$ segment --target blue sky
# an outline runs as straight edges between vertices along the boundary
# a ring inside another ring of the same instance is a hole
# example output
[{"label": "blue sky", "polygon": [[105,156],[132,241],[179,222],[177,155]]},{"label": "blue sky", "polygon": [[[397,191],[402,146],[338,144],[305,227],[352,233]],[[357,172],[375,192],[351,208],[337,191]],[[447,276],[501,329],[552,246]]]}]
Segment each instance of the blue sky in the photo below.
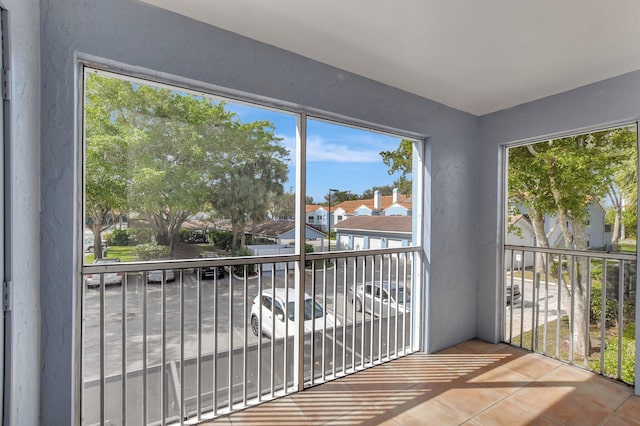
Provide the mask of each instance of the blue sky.
[{"label": "blue sky", "polygon": [[[397,148],[401,139],[368,131],[316,120],[309,120],[307,127],[307,195],[313,197],[314,202],[323,202],[329,188],[361,194],[365,190],[376,186],[391,185],[400,175],[388,175],[387,168],[383,163],[379,152],[385,150],[393,150]],[[295,187],[295,150],[296,116],[278,112],[237,104],[227,103],[226,109],[235,112],[243,122],[261,120],[267,120],[275,124],[277,136],[283,139],[283,144],[290,150],[289,179],[285,186],[285,190]]]}]

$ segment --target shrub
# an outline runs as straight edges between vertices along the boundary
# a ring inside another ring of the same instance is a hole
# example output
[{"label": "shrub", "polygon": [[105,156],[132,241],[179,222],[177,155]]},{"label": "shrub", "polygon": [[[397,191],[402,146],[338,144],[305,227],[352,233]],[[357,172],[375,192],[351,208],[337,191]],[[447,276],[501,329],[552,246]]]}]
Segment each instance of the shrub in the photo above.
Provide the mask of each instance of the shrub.
[{"label": "shrub", "polygon": [[110,231],[106,232],[103,232],[101,235],[102,240],[109,246],[114,245],[113,240],[113,233]]},{"label": "shrub", "polygon": [[[232,271],[234,275],[242,277],[244,276],[244,265],[232,265]],[[233,251],[233,256],[238,257],[246,256],[250,256],[251,254],[247,248],[241,248]],[[256,265],[254,264],[247,265],[247,275],[253,275],[256,270]]]},{"label": "shrub", "polygon": [[144,227],[140,228],[130,228],[127,230],[129,238],[129,245],[136,245],[150,243],[153,241],[154,234],[152,229],[148,227]]},{"label": "shrub", "polygon": [[217,248],[224,250],[230,249],[233,237],[232,236],[232,231],[227,231],[217,230],[210,232],[210,238]]},{"label": "shrub", "polygon": [[170,248],[167,246],[162,246],[155,243],[147,243],[138,245],[133,249],[133,253],[139,260],[148,260],[164,258],[169,256],[170,252]]},{"label": "shrub", "polygon": [[[635,323],[629,323],[623,328],[622,345],[622,356],[621,375],[620,379],[625,382],[630,384],[634,384],[635,354]],[[617,378],[618,360],[618,339],[616,335],[607,339],[604,354],[604,374],[608,376]],[[595,371],[600,371],[600,360],[596,359],[590,363],[590,367]]]},{"label": "shrub", "polygon": [[[602,319],[602,287],[601,283],[593,282],[591,290],[590,311],[590,318],[592,322],[600,323]],[[608,327],[616,324],[616,305],[614,300],[607,298],[606,302],[605,325]]]},{"label": "shrub", "polygon": [[129,244],[129,234],[127,230],[114,230],[111,235],[111,242],[108,242],[109,245],[124,246],[130,245]]}]

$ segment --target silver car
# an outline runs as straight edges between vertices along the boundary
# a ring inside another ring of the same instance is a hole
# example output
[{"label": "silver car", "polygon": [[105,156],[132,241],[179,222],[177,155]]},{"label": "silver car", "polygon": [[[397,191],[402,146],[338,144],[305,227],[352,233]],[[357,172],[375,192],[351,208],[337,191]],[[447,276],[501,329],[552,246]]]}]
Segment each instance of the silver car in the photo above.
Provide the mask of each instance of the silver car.
[{"label": "silver car", "polygon": [[[162,283],[162,276],[163,270],[152,270],[147,273],[147,283]],[[165,274],[165,281],[167,282],[175,280],[175,273],[173,269],[164,270]]]},{"label": "silver car", "polygon": [[355,291],[353,287],[350,287],[348,297],[350,302],[354,304],[357,312],[366,312],[380,317],[393,316],[400,314],[410,313],[411,309],[411,295],[410,290],[401,285],[392,284],[385,282],[368,283],[357,285]]}]

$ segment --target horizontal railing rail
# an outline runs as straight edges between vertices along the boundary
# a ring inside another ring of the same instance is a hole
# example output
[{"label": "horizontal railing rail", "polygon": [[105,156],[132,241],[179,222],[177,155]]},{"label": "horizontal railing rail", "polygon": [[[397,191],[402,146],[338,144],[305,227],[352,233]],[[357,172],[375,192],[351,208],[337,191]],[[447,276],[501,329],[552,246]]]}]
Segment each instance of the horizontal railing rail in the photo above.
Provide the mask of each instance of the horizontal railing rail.
[{"label": "horizontal railing rail", "polygon": [[552,248],[538,247],[514,245],[505,245],[505,250],[522,251],[541,253],[559,254],[584,257],[597,258],[605,258],[613,260],[628,260],[633,261],[637,259],[636,254],[616,252],[589,250],[575,250],[559,248]]}]

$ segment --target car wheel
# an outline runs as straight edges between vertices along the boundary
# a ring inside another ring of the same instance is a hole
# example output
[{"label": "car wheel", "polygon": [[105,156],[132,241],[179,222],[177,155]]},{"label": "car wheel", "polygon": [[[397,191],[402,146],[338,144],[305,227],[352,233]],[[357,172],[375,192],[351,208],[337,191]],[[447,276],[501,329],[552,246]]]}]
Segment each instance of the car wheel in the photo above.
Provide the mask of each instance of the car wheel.
[{"label": "car wheel", "polygon": [[254,314],[251,318],[251,328],[254,335],[257,336],[259,335],[259,323],[258,319]]},{"label": "car wheel", "polygon": [[357,297],[355,299],[355,308],[357,312],[362,312],[362,304],[361,300]]}]

